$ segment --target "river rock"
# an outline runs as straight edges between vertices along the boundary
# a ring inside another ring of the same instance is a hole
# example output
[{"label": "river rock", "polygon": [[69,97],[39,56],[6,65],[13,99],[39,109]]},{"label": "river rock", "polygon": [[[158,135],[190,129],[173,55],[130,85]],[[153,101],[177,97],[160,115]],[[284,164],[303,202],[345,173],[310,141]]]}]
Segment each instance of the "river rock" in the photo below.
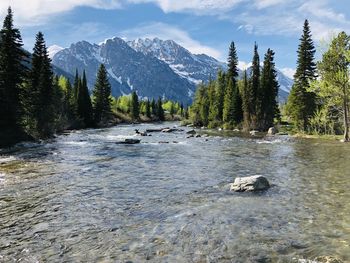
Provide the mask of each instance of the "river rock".
[{"label": "river rock", "polygon": [[258,133],[258,131],[254,130],[253,130],[249,132],[251,136],[256,136]]},{"label": "river rock", "polygon": [[260,191],[268,189],[270,185],[267,179],[263,176],[259,175],[254,175],[256,176],[244,177],[239,177],[235,178],[235,180],[233,184],[231,184],[230,190],[233,191],[237,192],[254,191]]},{"label": "river rock", "polygon": [[185,133],[191,135],[197,134],[196,133],[196,131],[193,129]]},{"label": "river rock", "polygon": [[276,128],[274,127],[270,127],[268,130],[267,134],[270,136],[274,135],[278,132]]},{"label": "river rock", "polygon": [[169,129],[169,127],[164,127],[166,128],[154,129],[146,129],[146,133],[157,132],[161,132],[166,129]]},{"label": "river rock", "polygon": [[199,138],[202,136],[199,134],[198,134],[194,137]]},{"label": "river rock", "polygon": [[124,141],[116,142],[118,144],[138,144],[142,141],[141,140],[137,139],[125,139]]}]

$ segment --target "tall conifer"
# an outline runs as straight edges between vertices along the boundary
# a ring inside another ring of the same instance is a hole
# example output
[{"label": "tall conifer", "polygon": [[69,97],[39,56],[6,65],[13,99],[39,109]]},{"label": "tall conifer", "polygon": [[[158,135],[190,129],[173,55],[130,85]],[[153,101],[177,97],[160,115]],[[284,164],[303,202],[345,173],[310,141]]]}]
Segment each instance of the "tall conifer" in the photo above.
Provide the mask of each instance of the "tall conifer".
[{"label": "tall conifer", "polygon": [[308,90],[311,81],[315,80],[317,76],[316,71],[316,65],[314,61],[315,52],[315,48],[313,42],[309,24],[308,20],[305,20],[304,25],[302,37],[300,39],[300,44],[297,53],[298,53],[297,66],[296,72],[294,76],[294,84],[288,99],[287,105],[287,109],[288,113],[292,118],[299,129],[307,131],[310,117],[312,117],[315,111],[316,105],[316,95]]},{"label": "tall conifer", "polygon": [[[3,23],[3,26],[0,32],[0,125],[2,132],[6,129],[10,129],[13,136],[22,134],[21,117],[23,112],[20,100],[21,89],[21,85],[24,79],[27,69],[24,65],[23,61],[27,58],[26,54],[22,48],[23,45],[21,35],[19,30],[13,26],[13,14],[11,9],[9,6],[8,11]],[[0,137],[0,145],[2,140]]]}]

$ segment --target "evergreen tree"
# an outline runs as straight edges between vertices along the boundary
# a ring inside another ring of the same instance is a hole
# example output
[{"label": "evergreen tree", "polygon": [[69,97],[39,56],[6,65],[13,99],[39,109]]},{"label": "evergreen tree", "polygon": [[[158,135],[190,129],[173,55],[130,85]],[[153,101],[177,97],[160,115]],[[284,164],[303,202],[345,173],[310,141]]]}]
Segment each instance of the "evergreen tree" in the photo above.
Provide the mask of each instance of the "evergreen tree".
[{"label": "evergreen tree", "polygon": [[[11,136],[17,136],[21,137],[23,134],[23,130],[21,124],[21,117],[23,112],[20,100],[21,90],[21,85],[26,74],[27,69],[23,63],[27,56],[22,47],[22,41],[20,31],[13,26],[13,16],[11,8],[8,8],[7,16],[5,17],[2,28],[0,32],[0,125],[1,129],[0,133],[0,137],[4,136],[5,138],[4,130],[9,130]],[[0,138],[0,139],[0,145],[7,142]]]},{"label": "evergreen tree", "polygon": [[87,84],[85,70],[83,73],[83,78],[78,80],[77,99],[77,112],[78,116],[83,122],[86,128],[87,127],[91,127],[94,125],[93,116],[93,110],[91,100],[88,89]]},{"label": "evergreen tree", "polygon": [[260,60],[258,52],[258,47],[256,43],[255,42],[254,49],[254,54],[252,64],[252,69],[250,82],[250,96],[251,96],[249,108],[250,112],[251,119],[251,123],[250,126],[254,129],[258,128],[257,127],[257,107],[259,98],[258,97],[258,93],[260,86]]},{"label": "evergreen tree", "polygon": [[173,102],[171,102],[170,109],[169,114],[170,112],[171,117],[173,118],[175,113],[176,113],[175,103]]},{"label": "evergreen tree", "polygon": [[55,120],[58,112],[55,103],[55,96],[57,95],[53,83],[54,79],[51,67],[51,61],[48,54],[43,34],[39,32],[36,37],[36,42],[33,50],[32,59],[32,66],[29,73],[28,82],[28,87],[26,91],[27,98],[26,99],[26,104],[27,126],[28,132],[37,138],[47,138],[53,135],[55,131]]},{"label": "evergreen tree", "polygon": [[263,67],[261,77],[261,83],[258,94],[259,94],[258,98],[258,102],[259,108],[257,111],[258,115],[258,124],[259,129],[264,130],[268,129],[269,127],[273,126],[275,117],[277,113],[278,107],[277,101],[278,91],[278,87],[279,87],[277,79],[277,74],[275,69],[274,56],[274,52],[269,48],[266,54],[265,54]]},{"label": "evergreen tree", "polygon": [[316,97],[315,93],[309,92],[310,82],[316,79],[316,65],[314,61],[315,52],[315,48],[313,42],[308,20],[305,20],[304,25],[302,38],[301,36],[300,40],[300,44],[298,50],[297,68],[294,77],[294,84],[288,99],[287,107],[287,111],[290,116],[298,127],[300,129],[306,131],[308,128],[308,124],[310,117],[312,117],[315,111],[316,107]]},{"label": "evergreen tree", "polygon": [[209,126],[212,128],[216,127],[218,122],[220,121],[218,114],[217,102],[216,91],[216,86],[214,81],[213,81],[208,84],[208,92],[209,108],[209,112],[208,121],[210,124]]},{"label": "evergreen tree", "polygon": [[229,78],[227,88],[226,86],[226,91],[224,100],[223,117],[223,122],[226,123],[232,123],[234,118],[233,113],[233,106],[234,108],[233,102],[234,86],[233,82],[234,83],[232,78]]},{"label": "evergreen tree", "polygon": [[151,102],[151,112],[153,116],[157,116],[157,105],[155,99],[153,98]]},{"label": "evergreen tree", "polygon": [[251,106],[251,100],[250,93],[251,95],[250,89],[250,85],[247,74],[247,70],[244,70],[243,77],[242,81],[240,82],[242,86],[241,85],[242,95],[242,99],[243,119],[244,123],[243,125],[245,130],[249,130],[250,129],[251,117],[250,104]]},{"label": "evergreen tree", "polygon": [[224,99],[223,118],[224,122],[231,123],[236,125],[240,123],[243,119],[242,104],[242,100],[240,92],[238,87],[236,78],[238,77],[238,59],[236,49],[234,43],[232,41],[229,49],[228,66],[228,84]]},{"label": "evergreen tree", "polygon": [[75,77],[74,79],[73,88],[72,97],[76,104],[77,104],[78,93],[79,87],[79,83],[80,79],[78,71],[78,69],[76,69]]},{"label": "evergreen tree", "polygon": [[157,102],[157,113],[156,115],[160,121],[164,121],[165,119],[163,106],[162,108],[162,101],[160,97]]},{"label": "evergreen tree", "polygon": [[227,85],[226,80],[226,74],[221,70],[219,70],[216,82],[216,105],[218,117],[218,120],[221,121],[223,120],[223,110],[224,106],[225,90]]},{"label": "evergreen tree", "polygon": [[[111,86],[108,80],[107,72],[105,67],[104,64],[101,64],[98,71],[96,81],[93,92],[93,110],[94,120],[96,124],[100,123],[101,121],[104,122],[108,121],[111,117]],[[85,73],[84,71],[84,75],[85,77]]]},{"label": "evergreen tree", "polygon": [[139,119],[140,109],[139,101],[138,96],[134,90],[131,95],[131,116],[133,120],[137,120]]},{"label": "evergreen tree", "polygon": [[238,76],[238,60],[237,53],[234,42],[231,42],[229,49],[228,64],[228,74],[229,78],[231,78],[233,82],[233,85],[235,85],[236,79]]},{"label": "evergreen tree", "polygon": [[146,116],[149,118],[151,118],[151,104],[149,100],[150,99],[147,99],[146,104]]}]

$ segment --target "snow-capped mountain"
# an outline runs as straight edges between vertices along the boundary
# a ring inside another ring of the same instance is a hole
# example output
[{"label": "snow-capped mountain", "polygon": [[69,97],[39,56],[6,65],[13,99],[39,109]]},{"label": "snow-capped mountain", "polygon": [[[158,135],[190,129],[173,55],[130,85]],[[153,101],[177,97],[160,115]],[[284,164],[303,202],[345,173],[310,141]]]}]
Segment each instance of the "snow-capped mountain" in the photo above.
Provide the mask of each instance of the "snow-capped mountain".
[{"label": "snow-capped mountain", "polygon": [[[142,97],[155,98],[162,97],[183,102],[187,104],[191,102],[197,84],[201,82],[207,82],[210,78],[214,79],[219,69],[227,70],[226,64],[204,54],[197,55],[192,53],[172,40],[148,39],[138,39],[133,41],[127,42],[119,38],[115,37],[97,45],[84,41],[78,42],[65,49],[59,50],[53,55],[53,64],[64,71],[73,74],[77,68],[80,73],[85,69],[87,75],[89,87],[92,88],[96,79],[96,74],[100,64],[104,63],[107,69],[112,88],[112,95],[117,96],[125,94],[129,94],[134,90]],[[278,70],[277,75],[280,86],[279,99],[282,102],[286,101],[288,95],[293,84],[293,81]]]},{"label": "snow-capped mountain", "polygon": [[123,40],[117,37],[108,40],[98,45],[83,41],[73,44],[68,48],[62,50],[55,54],[52,63],[65,71],[74,73],[77,68],[80,73],[85,69],[89,86],[91,89],[95,81],[98,68],[101,63],[104,63],[108,72],[110,81],[112,86],[112,95],[117,96],[124,94],[129,94],[134,90],[142,97],[155,98],[162,97],[186,103],[191,103],[191,98],[195,90],[195,85],[177,74],[165,63],[152,56],[138,52],[133,49]]},{"label": "snow-capped mountain", "polygon": [[64,49],[64,48],[57,45],[53,45],[48,48],[49,57],[52,59],[56,53],[57,54],[60,51]]},{"label": "snow-capped mountain", "polygon": [[146,55],[151,55],[168,64],[172,68],[175,73],[195,84],[201,83],[202,81],[207,82],[211,78],[215,78],[219,69],[227,70],[227,65],[224,63],[204,54],[193,54],[188,50],[183,47],[172,40],[162,40],[158,38],[151,39],[147,38],[143,39],[140,38],[136,40],[127,42],[130,47],[137,51],[141,52]]}]

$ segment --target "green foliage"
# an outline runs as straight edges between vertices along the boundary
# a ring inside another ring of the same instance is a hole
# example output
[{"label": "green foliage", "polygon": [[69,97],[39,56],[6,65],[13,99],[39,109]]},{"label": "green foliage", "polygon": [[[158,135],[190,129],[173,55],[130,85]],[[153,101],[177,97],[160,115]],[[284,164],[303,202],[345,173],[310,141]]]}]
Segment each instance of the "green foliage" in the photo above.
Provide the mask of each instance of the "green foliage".
[{"label": "green foliage", "polygon": [[[324,115],[319,116],[320,114],[315,115],[311,122],[314,126],[321,118],[323,125],[334,126],[335,123],[339,123],[341,118],[343,121],[344,141],[350,141],[349,132],[349,110],[350,88],[350,37],[345,32],[341,32],[333,39],[329,48],[323,55],[322,60],[318,64],[318,69],[321,77],[311,85],[311,90],[317,92],[319,98],[319,107],[322,109],[318,111]],[[334,132],[337,130],[333,128],[332,131]],[[327,121],[326,122],[324,116],[326,116]],[[323,132],[328,131],[325,128]]]},{"label": "green foliage", "polygon": [[93,127],[94,125],[93,110],[88,88],[87,85],[85,70],[83,73],[83,78],[78,80],[78,87],[76,97],[77,95],[77,112],[78,116],[83,122],[86,128],[87,127]]},{"label": "green foliage", "polygon": [[54,134],[56,125],[55,122],[59,109],[56,107],[59,99],[57,99],[59,86],[58,85],[58,81],[54,82],[51,66],[51,61],[48,54],[43,34],[39,32],[36,37],[36,42],[33,50],[32,61],[32,66],[28,74],[25,103],[26,107],[24,122],[26,126],[26,131],[34,137],[37,138],[49,138]]},{"label": "green foliage", "polygon": [[138,97],[135,91],[133,91],[131,95],[131,106],[130,104],[131,110],[131,116],[133,120],[138,120],[139,118],[140,111],[140,107]]},{"label": "green foliage", "polygon": [[277,74],[275,69],[274,56],[274,52],[269,48],[265,55],[263,67],[261,77],[261,81],[260,86],[258,91],[257,106],[256,110],[257,114],[258,126],[260,130],[266,130],[270,127],[274,125],[274,118],[278,116],[279,111],[277,101],[278,89],[279,85],[277,79]]},{"label": "green foliage", "polygon": [[156,109],[157,107],[156,112],[156,117],[159,119],[157,120],[164,121],[165,119],[164,110],[162,106],[162,101],[160,97],[157,102]]},{"label": "green foliage", "polygon": [[107,73],[105,66],[101,64],[98,71],[96,81],[93,92],[93,109],[94,121],[96,124],[100,123],[104,123],[108,122],[111,118],[111,86],[108,80]]}]

